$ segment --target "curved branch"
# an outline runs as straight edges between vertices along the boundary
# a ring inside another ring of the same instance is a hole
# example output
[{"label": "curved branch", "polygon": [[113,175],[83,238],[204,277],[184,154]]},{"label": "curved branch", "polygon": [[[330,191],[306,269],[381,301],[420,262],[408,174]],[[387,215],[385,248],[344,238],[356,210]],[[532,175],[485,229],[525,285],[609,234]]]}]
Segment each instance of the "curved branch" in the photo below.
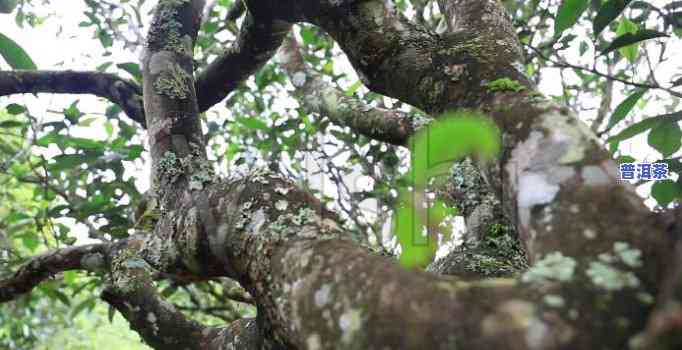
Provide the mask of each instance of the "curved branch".
[{"label": "curved branch", "polygon": [[142,90],[140,86],[130,81],[121,78],[113,74],[90,71],[29,71],[19,70],[17,71],[0,71],[0,96],[22,93],[56,93],[79,94],[91,94],[105,98],[121,107],[124,112],[132,119],[145,126],[144,108],[142,102]]},{"label": "curved branch", "polygon": [[111,274],[112,285],[108,286],[101,294],[102,299],[118,310],[129,323],[134,330],[151,346],[156,349],[180,348],[185,349],[205,349],[204,343],[211,339],[205,336],[209,328],[189,319],[185,315],[163,299],[157,292],[153,284],[153,276],[155,272],[140,256],[142,248],[143,237],[138,237],[129,240],[123,245],[112,251]]},{"label": "curved branch", "polygon": [[329,118],[332,122],[343,127],[346,126],[361,134],[373,139],[397,145],[405,145],[409,136],[413,133],[415,128],[412,117],[407,113],[396,110],[390,110],[369,106],[357,98],[346,96],[344,92],[324,81],[321,75],[312,69],[306,66],[295,38],[289,35],[285,40],[280,52],[282,64],[306,107],[309,111],[318,113]]},{"label": "curved branch", "polygon": [[247,12],[238,37],[231,47],[221,56],[217,58],[197,76],[197,81],[196,85],[199,96],[199,110],[205,111],[223,99],[243,81],[255,72],[273,56],[291,27],[291,23],[265,18],[255,18],[251,12]]},{"label": "curved branch", "polygon": [[235,21],[243,14],[246,9],[243,0],[235,0],[231,7],[229,8],[225,17],[225,20],[230,21]]},{"label": "curved branch", "polygon": [[0,280],[0,303],[6,302],[14,299],[25,293],[30,291],[41,282],[57,274],[68,270],[93,269],[101,267],[100,264],[104,264],[104,259],[110,246],[109,244],[93,244],[91,245],[75,246],[52,251],[33,258],[14,273],[12,277],[4,280]]}]

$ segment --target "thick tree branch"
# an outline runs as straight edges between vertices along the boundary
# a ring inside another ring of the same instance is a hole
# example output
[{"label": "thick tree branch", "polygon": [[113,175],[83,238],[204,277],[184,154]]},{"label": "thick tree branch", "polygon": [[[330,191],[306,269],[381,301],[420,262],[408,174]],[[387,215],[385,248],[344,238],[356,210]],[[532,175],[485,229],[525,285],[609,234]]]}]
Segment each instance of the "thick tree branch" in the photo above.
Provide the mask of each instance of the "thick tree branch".
[{"label": "thick tree branch", "polygon": [[163,1],[156,6],[147,39],[147,48],[142,64],[144,100],[150,147],[153,196],[157,196],[161,211],[176,206],[182,196],[193,200],[189,192],[193,189],[202,188],[204,183],[212,180],[213,170],[207,161],[203,135],[201,130],[193,70],[193,50],[201,20],[204,4],[203,0]]},{"label": "thick tree branch", "polygon": [[211,341],[216,332],[188,318],[159,296],[153,284],[153,276],[155,272],[141,257],[142,246],[140,238],[128,240],[127,245],[122,245],[114,252],[111,264],[112,285],[106,288],[101,295],[102,299],[117,309],[147,344],[156,349],[207,349],[206,344]]},{"label": "thick tree branch", "polygon": [[464,17],[461,21],[474,22],[474,18],[486,18],[485,22],[478,25],[481,30],[459,31],[440,36],[415,25],[400,14],[393,2],[367,1],[360,2],[346,1],[330,1],[290,0],[286,1],[246,1],[248,6],[271,6],[272,12],[284,21],[307,21],[318,25],[328,32],[338,43],[346,54],[365,85],[373,91],[396,98],[431,113],[459,107],[479,107],[481,95],[487,95],[486,83],[505,76],[530,86],[526,78],[513,65],[520,60],[520,50],[516,37],[508,33],[510,25],[505,25],[506,18],[495,0],[479,1],[453,1]]},{"label": "thick tree branch", "polygon": [[243,14],[246,9],[246,8],[243,1],[241,0],[235,0],[232,5],[228,10],[225,19],[227,21],[235,21]]},{"label": "thick tree branch", "polygon": [[0,303],[6,302],[14,299],[25,293],[29,292],[41,282],[53,276],[58,273],[70,270],[78,270],[82,269],[95,270],[103,267],[104,261],[109,245],[107,244],[91,244],[93,245],[75,246],[56,250],[32,258],[29,262],[20,268],[10,277],[6,279],[0,280]]},{"label": "thick tree branch", "polygon": [[105,98],[121,107],[130,118],[145,126],[145,120],[142,102],[142,90],[137,84],[121,78],[113,74],[90,71],[20,71],[0,71],[0,96],[22,93],[55,93],[78,94],[91,94]]},{"label": "thick tree branch", "polygon": [[238,36],[234,43],[226,51],[223,55],[217,58],[197,76],[197,90],[200,91],[199,107],[203,112],[223,99],[243,81],[255,72],[273,56],[291,28],[291,24],[280,20],[275,20],[267,16],[255,17],[252,12],[247,12],[246,17],[243,22]]},{"label": "thick tree branch", "polygon": [[386,142],[397,145],[406,145],[408,138],[415,130],[413,118],[407,113],[401,111],[384,109],[370,106],[356,98],[347,96],[339,89],[326,82],[320,74],[306,66],[295,38],[290,35],[285,40],[280,53],[282,64],[303,102],[307,110],[327,117],[334,123],[343,127],[349,127],[355,131],[372,139]]}]

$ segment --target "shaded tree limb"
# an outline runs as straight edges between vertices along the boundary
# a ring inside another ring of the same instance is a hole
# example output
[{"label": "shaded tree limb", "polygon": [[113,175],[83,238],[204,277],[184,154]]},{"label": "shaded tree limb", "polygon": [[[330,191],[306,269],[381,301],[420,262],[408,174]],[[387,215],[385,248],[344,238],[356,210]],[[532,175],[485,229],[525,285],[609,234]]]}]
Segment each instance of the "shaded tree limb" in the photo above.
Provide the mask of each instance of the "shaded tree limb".
[{"label": "shaded tree limb", "polygon": [[324,81],[323,77],[311,68],[306,66],[295,38],[290,34],[284,41],[280,52],[281,62],[298,94],[301,98],[307,110],[329,118],[334,123],[343,127],[349,127],[358,133],[379,141],[405,146],[409,137],[415,131],[414,118],[407,113],[396,110],[389,110],[368,105],[355,97],[348,96],[341,90]]},{"label": "shaded tree limb", "polygon": [[143,247],[141,238],[129,240],[126,245],[119,245],[114,253],[112,251],[111,270],[111,284],[101,294],[101,298],[118,310],[147,344],[156,349],[180,348],[187,349],[206,349],[206,345],[217,331],[191,320],[159,296],[153,283],[153,276],[154,272],[140,256],[140,251]]},{"label": "shaded tree limb", "polygon": [[226,15],[225,18],[226,21],[235,21],[243,14],[246,9],[243,0],[235,0],[232,5],[228,10]]},{"label": "shaded tree limb", "polygon": [[12,276],[6,279],[0,280],[0,303],[6,302],[15,299],[21,295],[29,292],[36,286],[43,281],[61,272],[72,270],[95,269],[101,268],[104,263],[104,259],[108,252],[110,244],[93,244],[91,245],[75,246],[54,250],[32,258],[15,272]]},{"label": "shaded tree limb", "polygon": [[0,96],[22,93],[56,93],[79,94],[91,94],[105,98],[118,105],[132,119],[145,127],[144,110],[142,103],[142,91],[139,85],[113,74],[90,71],[31,71],[20,70],[16,71],[0,71]]},{"label": "shaded tree limb", "polygon": [[237,38],[231,47],[227,49],[223,55],[217,58],[198,74],[196,88],[200,95],[198,103],[200,110],[204,111],[222,100],[242,82],[254,73],[274,55],[293,24],[284,21],[273,19],[268,16],[255,17],[252,12],[247,13]]}]

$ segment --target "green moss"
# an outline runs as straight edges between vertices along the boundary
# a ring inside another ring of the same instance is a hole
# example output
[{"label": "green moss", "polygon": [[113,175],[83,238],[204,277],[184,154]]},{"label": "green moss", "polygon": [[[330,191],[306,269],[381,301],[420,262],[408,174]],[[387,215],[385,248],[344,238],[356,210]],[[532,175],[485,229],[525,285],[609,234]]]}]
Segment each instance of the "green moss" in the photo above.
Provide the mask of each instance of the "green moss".
[{"label": "green moss", "polygon": [[506,235],[511,232],[509,226],[502,224],[496,223],[491,225],[490,224],[488,231],[488,236],[491,237],[500,237]]},{"label": "green moss", "polygon": [[159,161],[158,166],[158,171],[160,175],[168,179],[170,183],[173,183],[183,172],[182,166],[181,166],[176,154],[168,150]]},{"label": "green moss", "polygon": [[497,79],[492,81],[485,84],[486,88],[491,92],[506,91],[518,92],[527,89],[520,82],[507,78]]},{"label": "green moss", "polygon": [[[475,273],[487,277],[498,277],[515,275],[525,271],[528,267],[527,259],[518,241],[509,235],[502,234],[496,237],[487,237],[473,253],[467,253],[464,265],[465,271]],[[498,230],[505,226],[506,225],[499,225]]]},{"label": "green moss", "polygon": [[177,64],[172,64],[169,69],[161,74],[154,83],[155,91],[159,94],[164,95],[172,99],[187,99],[190,94],[190,86],[192,83],[192,77],[181,67]]}]

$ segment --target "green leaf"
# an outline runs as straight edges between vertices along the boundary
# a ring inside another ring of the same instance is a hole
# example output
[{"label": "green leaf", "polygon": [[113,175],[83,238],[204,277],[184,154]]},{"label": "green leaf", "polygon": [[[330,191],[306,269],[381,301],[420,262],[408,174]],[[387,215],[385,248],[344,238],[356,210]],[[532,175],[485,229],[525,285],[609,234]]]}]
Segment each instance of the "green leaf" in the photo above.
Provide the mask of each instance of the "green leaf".
[{"label": "green leaf", "polygon": [[98,150],[104,148],[104,144],[101,142],[93,140],[83,138],[71,137],[67,137],[65,140],[65,146],[69,146],[73,147],[77,149],[90,150]]},{"label": "green leaf", "polygon": [[91,310],[95,307],[96,302],[94,298],[90,297],[81,302],[75,306],[71,313],[71,317],[73,318],[86,309]]},{"label": "green leaf", "polygon": [[64,281],[64,282],[71,286],[72,286],[76,283],[77,273],[76,271],[66,271],[63,273]]},{"label": "green leaf", "polygon": [[[632,44],[618,49],[619,53],[629,61],[629,62],[634,63],[636,62],[639,52],[639,44]],[[639,30],[638,26],[627,18],[623,18],[620,22],[618,26],[616,31],[616,35],[619,36],[629,33],[635,33]]]},{"label": "green leaf", "polygon": [[84,127],[89,127],[93,122],[97,121],[98,118],[96,117],[88,117],[90,118],[86,118],[79,120],[78,125]]},{"label": "green leaf", "polygon": [[635,44],[639,42],[651,39],[661,37],[669,37],[664,33],[652,30],[643,29],[638,31],[635,33],[626,33],[617,37],[617,38],[613,40],[609,46],[600,53],[600,55],[604,55],[609,53],[617,49],[625,47],[629,45]]},{"label": "green leaf", "polygon": [[256,118],[252,117],[238,117],[237,120],[239,123],[247,127],[252,129],[256,129],[264,131],[268,131],[269,129],[268,125],[262,121]]},{"label": "green leaf", "polygon": [[108,311],[108,315],[107,317],[110,323],[113,323],[113,320],[115,315],[116,309],[111,305],[109,305]]},{"label": "green leaf", "polygon": [[56,144],[61,146],[61,144],[63,141],[65,137],[53,131],[43,136],[37,140],[36,139],[36,144],[43,147],[47,147],[51,144]]},{"label": "green leaf", "polygon": [[678,184],[671,180],[664,180],[655,182],[651,189],[651,194],[661,207],[667,207],[669,204],[677,199],[679,199],[682,194],[682,190]]},{"label": "green leaf", "polygon": [[629,113],[642,96],[646,93],[647,89],[638,89],[619,104],[614,111],[610,118],[607,126],[607,130],[611,129],[614,126],[625,118]]},{"label": "green leaf", "polygon": [[361,81],[359,80],[358,80],[345,91],[344,94],[349,97],[352,97],[361,86],[363,85]]},{"label": "green leaf", "polygon": [[0,0],[0,13],[3,13],[8,14],[12,12],[16,6],[17,4],[17,0]]},{"label": "green leaf", "polygon": [[137,63],[127,62],[129,63],[125,63],[117,64],[117,67],[127,72],[133,76],[135,80],[140,81],[142,81],[142,74],[139,66]]},{"label": "green leaf", "polygon": [[101,43],[104,48],[108,48],[112,46],[113,44],[113,39],[109,33],[104,30],[101,29],[97,31],[98,40],[99,39]]},{"label": "green leaf", "polygon": [[454,162],[469,154],[476,153],[485,158],[494,158],[500,150],[500,134],[496,126],[479,114],[467,112],[453,112],[444,114],[426,128],[422,129],[410,139],[410,146],[412,153],[412,166],[409,173],[416,186],[423,187],[429,179],[447,173]]},{"label": "green leaf", "polygon": [[69,297],[59,290],[55,289],[52,285],[42,285],[44,286],[39,286],[39,289],[50,298],[58,300],[64,304],[68,306],[70,306],[70,301]]},{"label": "green leaf", "polygon": [[0,122],[0,128],[12,128],[21,127],[25,125],[25,124],[19,121],[9,120],[5,121]]},{"label": "green leaf", "polygon": [[616,160],[619,164],[628,163],[633,163],[637,160],[635,158],[630,156],[622,155],[623,156],[619,156]]},{"label": "green leaf", "polygon": [[26,111],[26,108],[23,106],[13,103],[6,106],[6,112],[12,115],[17,115],[22,113]]},{"label": "green leaf", "polygon": [[114,130],[114,127],[110,120],[108,120],[104,122],[104,125],[103,125],[107,134],[108,138],[111,138],[113,134]]},{"label": "green leaf", "polygon": [[437,249],[437,240],[432,237],[425,236],[422,232],[424,225],[423,221],[418,213],[412,200],[414,194],[407,190],[403,190],[400,196],[401,203],[395,213],[395,225],[394,230],[401,248],[400,262],[403,266],[411,268],[427,266],[433,258]]},{"label": "green leaf", "polygon": [[440,202],[432,203],[425,209],[427,185],[431,179],[448,173],[454,162],[469,154],[475,153],[482,159],[491,158],[499,153],[500,145],[500,133],[496,126],[483,115],[473,112],[450,112],[440,117],[426,127],[419,130],[409,141],[411,153],[411,166],[407,179],[403,179],[403,183],[408,183],[411,187],[401,188],[397,207],[394,212],[395,218],[394,230],[401,248],[400,263],[406,267],[425,267],[433,258],[438,247],[438,240],[433,230],[443,231],[440,226],[446,216],[453,215],[456,211]]},{"label": "green leaf", "polygon": [[10,38],[0,33],[0,54],[10,66],[14,69],[35,70],[37,67],[25,50]]},{"label": "green leaf", "polygon": [[72,102],[69,107],[63,110],[64,115],[71,123],[76,124],[78,123],[78,119],[83,115],[78,108],[78,106],[79,100],[75,100],[77,101]]},{"label": "green leaf", "polygon": [[560,6],[555,20],[554,31],[554,36],[559,37],[563,31],[573,26],[578,20],[582,14],[587,8],[589,4],[589,0],[563,0]]},{"label": "green leaf", "polygon": [[85,155],[79,154],[71,154],[67,155],[64,154],[53,157],[55,163],[49,165],[49,170],[54,172],[61,171],[69,169],[73,169],[88,161],[88,159]]},{"label": "green leaf", "polygon": [[648,136],[648,144],[659,152],[665,157],[669,156],[679,150],[682,144],[682,132],[680,129],[679,123],[675,120],[666,120],[652,129]]},{"label": "green leaf", "polygon": [[654,117],[643,120],[628,127],[615,136],[610,137],[607,141],[609,143],[619,142],[633,137],[650,129],[654,127],[661,122],[661,118]]},{"label": "green leaf", "polygon": [[598,37],[603,30],[614,20],[617,18],[630,3],[633,0],[609,0],[602,5],[597,14],[594,20],[593,24],[594,38]]},{"label": "green leaf", "polygon": [[305,45],[313,45],[316,41],[317,36],[316,35],[315,31],[312,27],[308,26],[302,26],[300,32],[302,38]]}]

